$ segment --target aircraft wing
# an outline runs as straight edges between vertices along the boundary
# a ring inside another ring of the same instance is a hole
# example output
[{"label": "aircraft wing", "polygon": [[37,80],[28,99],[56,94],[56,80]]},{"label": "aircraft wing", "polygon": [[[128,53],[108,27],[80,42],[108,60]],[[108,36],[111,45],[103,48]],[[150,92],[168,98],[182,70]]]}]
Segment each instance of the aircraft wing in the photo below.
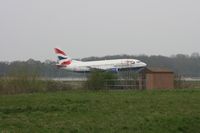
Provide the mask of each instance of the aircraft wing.
[{"label": "aircraft wing", "polygon": [[104,71],[108,69],[105,68],[100,67],[102,68],[99,67],[94,67],[88,66],[89,69],[94,70],[99,70]]},{"label": "aircraft wing", "polygon": [[103,66],[99,67],[98,65],[98,67],[92,66],[88,66],[89,69],[94,70],[107,71],[118,71],[118,68],[117,68],[113,66]]}]

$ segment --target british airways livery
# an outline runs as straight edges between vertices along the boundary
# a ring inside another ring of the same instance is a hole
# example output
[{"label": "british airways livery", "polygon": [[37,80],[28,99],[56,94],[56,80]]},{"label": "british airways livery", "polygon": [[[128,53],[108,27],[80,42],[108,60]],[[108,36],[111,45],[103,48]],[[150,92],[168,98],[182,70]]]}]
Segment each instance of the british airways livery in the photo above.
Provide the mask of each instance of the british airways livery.
[{"label": "british airways livery", "polygon": [[117,72],[122,70],[133,69],[137,69],[146,67],[147,65],[146,63],[139,61],[141,60],[131,59],[117,59],[109,60],[91,61],[84,62],[82,61],[72,60],[64,51],[58,48],[54,48],[56,54],[58,58],[57,67],[68,70],[76,72],[90,72],[91,70],[95,70],[110,71]]}]

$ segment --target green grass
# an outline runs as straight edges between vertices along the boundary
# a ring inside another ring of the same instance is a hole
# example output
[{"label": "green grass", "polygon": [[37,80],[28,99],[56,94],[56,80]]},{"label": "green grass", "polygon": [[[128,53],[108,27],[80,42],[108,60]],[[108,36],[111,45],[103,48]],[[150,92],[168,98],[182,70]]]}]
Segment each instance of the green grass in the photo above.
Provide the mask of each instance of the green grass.
[{"label": "green grass", "polygon": [[68,132],[75,133],[79,132],[84,133],[93,132],[97,133],[116,132],[156,133],[200,133],[200,90],[190,89],[192,90],[169,90],[137,91],[69,91],[49,93],[22,94],[16,95],[6,95],[0,96],[0,132],[38,132]]}]

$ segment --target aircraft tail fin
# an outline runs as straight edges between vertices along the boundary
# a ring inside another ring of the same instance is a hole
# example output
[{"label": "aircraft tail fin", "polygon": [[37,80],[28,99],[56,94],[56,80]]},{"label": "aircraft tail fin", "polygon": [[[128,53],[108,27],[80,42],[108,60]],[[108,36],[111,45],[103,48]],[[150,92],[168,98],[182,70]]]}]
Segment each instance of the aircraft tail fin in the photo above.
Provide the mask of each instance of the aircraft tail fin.
[{"label": "aircraft tail fin", "polygon": [[58,48],[54,48],[54,50],[57,56],[58,60],[56,66],[60,68],[61,67],[66,67],[72,63],[72,61],[67,55],[64,51]]}]

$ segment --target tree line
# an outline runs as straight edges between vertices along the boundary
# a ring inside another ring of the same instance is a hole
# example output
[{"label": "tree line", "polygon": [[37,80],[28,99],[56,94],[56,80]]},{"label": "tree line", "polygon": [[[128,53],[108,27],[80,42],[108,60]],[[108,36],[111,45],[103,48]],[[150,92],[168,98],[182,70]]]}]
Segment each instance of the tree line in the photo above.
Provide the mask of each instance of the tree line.
[{"label": "tree line", "polygon": [[[193,53],[193,54],[189,56],[190,55],[179,54],[169,57],[158,55],[146,56],[148,55],[140,55],[136,56],[132,55],[118,55],[99,57],[89,57],[81,59],[82,61],[103,60],[116,59],[129,58],[133,58],[138,59],[148,64],[148,67],[161,67],[168,68],[175,72],[178,75],[193,77],[200,77],[200,55],[197,53]],[[55,64],[57,63],[49,60],[47,60],[43,62],[32,59],[25,61],[2,62],[0,62],[0,76],[7,76],[11,75],[16,72],[25,71],[28,73],[33,74],[31,73],[37,74],[42,77],[50,78],[57,77],[69,77],[84,76],[81,74],[75,73],[64,70],[57,69],[57,68]]]}]

